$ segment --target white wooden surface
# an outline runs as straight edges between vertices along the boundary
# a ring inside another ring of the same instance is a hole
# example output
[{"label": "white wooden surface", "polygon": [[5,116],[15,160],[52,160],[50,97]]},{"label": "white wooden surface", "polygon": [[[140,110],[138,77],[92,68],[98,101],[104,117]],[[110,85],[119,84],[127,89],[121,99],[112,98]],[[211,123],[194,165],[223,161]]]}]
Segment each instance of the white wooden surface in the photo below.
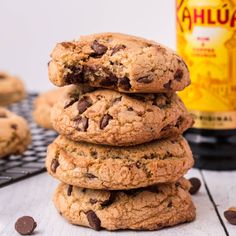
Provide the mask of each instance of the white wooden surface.
[{"label": "white wooden surface", "polygon": [[[117,232],[110,232],[104,231],[96,232],[90,229],[71,225],[64,220],[57,212],[54,207],[51,200],[53,192],[57,185],[57,181],[48,176],[46,173],[38,175],[11,185],[4,187],[0,189],[0,236],[11,236],[18,235],[14,229],[14,224],[17,218],[24,215],[29,215],[34,217],[38,224],[35,235],[56,236],[79,236],[77,235],[92,236],[100,235],[107,236],[117,236],[121,235],[132,236],[136,235],[140,236],[144,235],[151,236],[155,235],[162,236],[223,236],[227,235],[236,236],[236,226],[232,226],[226,222],[223,216],[224,210],[231,206],[236,205],[236,172],[226,172],[200,171],[193,169],[188,173],[187,177],[195,176],[201,179],[203,184],[202,176],[206,182],[207,187],[213,199],[213,203],[210,199],[205,186],[202,186],[198,194],[192,197],[197,209],[197,218],[194,222],[158,231],[148,232],[123,231]],[[217,215],[214,204],[216,204],[218,212],[222,218],[223,226]]]}]

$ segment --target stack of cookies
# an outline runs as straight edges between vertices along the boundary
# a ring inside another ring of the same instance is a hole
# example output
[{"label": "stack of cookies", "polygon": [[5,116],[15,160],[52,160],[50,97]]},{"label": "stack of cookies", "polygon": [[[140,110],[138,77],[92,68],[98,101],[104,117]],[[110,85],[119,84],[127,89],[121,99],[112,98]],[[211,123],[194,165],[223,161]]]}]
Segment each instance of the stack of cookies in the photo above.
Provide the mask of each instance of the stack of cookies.
[{"label": "stack of cookies", "polygon": [[90,227],[96,230],[103,228],[110,230],[124,229],[147,230],[153,230],[186,222],[192,221],[195,217],[195,208],[189,194],[190,182],[182,177],[193,165],[192,153],[186,141],[181,134],[192,125],[193,121],[182,102],[175,92],[183,89],[190,83],[188,70],[183,60],[171,50],[157,43],[140,38],[116,33],[104,33],[82,37],[77,41],[59,43],[52,52],[52,59],[49,64],[49,76],[51,81],[58,86],[70,85],[64,94],[54,106],[51,112],[51,120],[54,127],[60,134],[48,148],[46,163],[47,169],[50,174],[62,182],[57,189],[54,196],[54,204],[59,211],[70,223]]}]

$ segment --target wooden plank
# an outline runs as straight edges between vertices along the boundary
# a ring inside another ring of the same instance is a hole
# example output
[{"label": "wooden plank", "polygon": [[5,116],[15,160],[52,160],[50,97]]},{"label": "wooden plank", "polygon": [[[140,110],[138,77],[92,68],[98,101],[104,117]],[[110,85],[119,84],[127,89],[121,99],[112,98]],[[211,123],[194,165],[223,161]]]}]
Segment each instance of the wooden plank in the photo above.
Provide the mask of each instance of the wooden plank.
[{"label": "wooden plank", "polygon": [[[51,200],[53,192],[57,185],[57,181],[51,178],[45,173],[0,189],[0,235],[2,236],[17,235],[14,229],[14,224],[17,218],[23,215],[30,215],[34,217],[38,224],[37,231],[38,235],[52,236],[65,235],[75,236],[80,235],[92,236],[101,235],[105,236],[118,235],[134,236],[137,235],[141,236],[144,235],[152,236],[156,235],[169,236],[169,235],[182,236],[188,235],[195,236],[221,236],[225,235],[206,192],[205,188],[201,188],[200,192],[192,198],[197,207],[197,218],[194,222],[187,224],[183,224],[172,228],[164,229],[157,233],[156,231],[150,232],[141,232],[129,231],[111,232],[103,231],[102,234],[86,228],[71,225],[64,220],[56,211]],[[191,170],[187,177],[194,176],[201,178],[201,176],[198,170]]]},{"label": "wooden plank", "polygon": [[236,226],[229,224],[226,219],[225,219],[223,214],[225,210],[232,206],[236,206],[236,171],[224,171],[220,172],[214,171],[202,171],[204,179],[206,180],[209,189],[212,195],[212,197],[217,207],[220,216],[230,236],[235,236],[236,234]]}]

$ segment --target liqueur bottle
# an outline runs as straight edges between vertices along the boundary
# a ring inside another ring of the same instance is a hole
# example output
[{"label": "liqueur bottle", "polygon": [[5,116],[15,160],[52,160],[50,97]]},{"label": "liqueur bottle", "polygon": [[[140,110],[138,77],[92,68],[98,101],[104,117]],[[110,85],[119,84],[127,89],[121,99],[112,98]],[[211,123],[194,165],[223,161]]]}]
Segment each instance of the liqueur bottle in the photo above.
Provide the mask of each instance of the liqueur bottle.
[{"label": "liqueur bottle", "polygon": [[189,110],[193,115],[195,119],[195,125],[185,135],[190,144],[195,157],[195,164],[197,168],[223,170],[236,169],[236,0],[177,0],[176,9],[177,7],[177,51],[185,60],[189,68],[192,83],[187,89],[179,93]]}]

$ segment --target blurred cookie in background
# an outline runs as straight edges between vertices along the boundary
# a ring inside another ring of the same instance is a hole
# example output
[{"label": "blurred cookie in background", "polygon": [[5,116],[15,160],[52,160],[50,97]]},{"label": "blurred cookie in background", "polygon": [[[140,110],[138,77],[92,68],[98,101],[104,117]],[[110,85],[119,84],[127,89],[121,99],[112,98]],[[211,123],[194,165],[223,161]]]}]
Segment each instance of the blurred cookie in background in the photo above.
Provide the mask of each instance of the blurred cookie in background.
[{"label": "blurred cookie in background", "polygon": [[25,88],[23,83],[19,78],[15,77],[3,72],[0,72],[0,106],[6,106],[12,103],[18,102],[22,100],[25,97],[26,93]]},{"label": "blurred cookie in background", "polygon": [[56,102],[57,102],[59,98],[63,93],[63,92],[65,89],[65,87],[61,88],[59,88],[50,90],[41,94],[35,99],[34,103],[33,118],[36,123],[40,126],[47,129],[53,129],[53,127],[50,120],[51,110],[51,109]]},{"label": "blurred cookie in background", "polygon": [[17,115],[2,107],[0,107],[0,158],[6,157],[7,156],[11,154],[19,154],[23,153],[31,142],[31,136],[30,129],[28,125],[26,120],[24,118]]}]

